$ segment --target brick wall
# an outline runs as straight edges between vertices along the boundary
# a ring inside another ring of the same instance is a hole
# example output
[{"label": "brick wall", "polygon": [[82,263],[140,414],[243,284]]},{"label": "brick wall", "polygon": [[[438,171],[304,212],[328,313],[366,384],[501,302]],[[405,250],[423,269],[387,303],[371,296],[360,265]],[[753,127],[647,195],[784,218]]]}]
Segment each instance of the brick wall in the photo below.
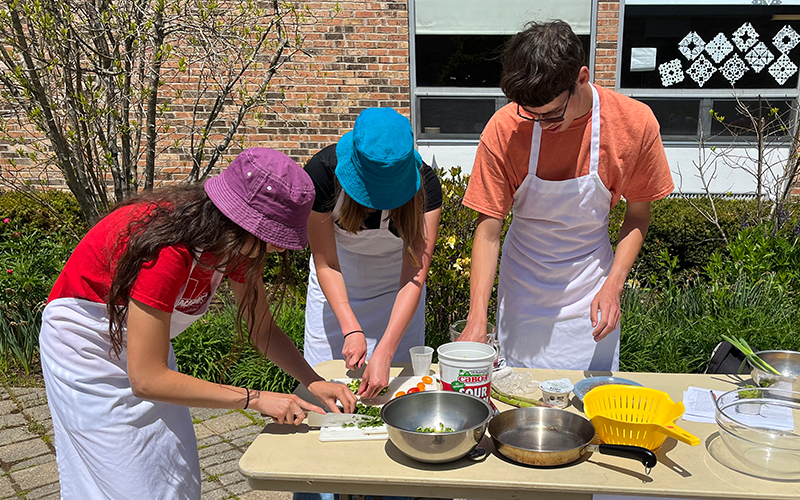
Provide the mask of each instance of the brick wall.
[{"label": "brick wall", "polygon": [[[317,151],[338,140],[340,136],[350,130],[359,112],[369,106],[393,107],[406,116],[410,116],[409,43],[408,8],[406,0],[381,1],[312,1],[305,3],[317,20],[303,29],[306,39],[303,49],[273,80],[273,88],[285,87],[285,95],[276,92],[269,108],[261,110],[262,118],[247,117],[240,128],[236,140],[219,166],[225,166],[241,149],[257,146],[279,149],[303,165]],[[66,187],[57,169],[52,165],[39,164],[17,153],[19,145],[0,144],[0,175],[33,181],[52,187]],[[158,147],[157,166],[160,170],[156,184],[185,178],[189,171],[189,158],[182,149],[169,147],[172,140],[181,139],[179,135],[161,134],[162,140]],[[191,106],[175,99],[175,93],[183,84],[187,95],[194,90],[189,76],[171,88],[163,87],[159,97],[172,103],[169,119],[187,120],[191,119]],[[221,138],[223,130],[217,130],[217,138]]]},{"label": "brick wall", "polygon": [[618,36],[620,4],[618,0],[598,0],[597,34],[594,77],[597,84],[611,89],[615,87]]}]

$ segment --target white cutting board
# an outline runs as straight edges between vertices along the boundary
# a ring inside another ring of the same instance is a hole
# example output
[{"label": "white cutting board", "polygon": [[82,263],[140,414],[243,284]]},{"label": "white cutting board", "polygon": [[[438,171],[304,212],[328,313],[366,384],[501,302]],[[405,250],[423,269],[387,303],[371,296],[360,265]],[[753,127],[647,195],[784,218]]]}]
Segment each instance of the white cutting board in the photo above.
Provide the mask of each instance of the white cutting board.
[{"label": "white cutting board", "polygon": [[[373,440],[383,440],[388,439],[388,434],[385,426],[362,429],[355,427],[343,427],[339,426],[325,427],[321,427],[319,439],[321,442],[344,441]],[[369,399],[360,399],[361,404],[367,404],[375,406],[381,406],[394,398],[398,391],[406,391],[415,386],[422,381],[422,376],[412,376],[410,377],[398,377],[390,378],[388,387],[389,389],[384,395]],[[344,378],[346,379],[332,379],[331,382],[346,384],[354,379]],[[438,386],[435,378],[433,384],[427,385],[425,390],[437,390]]]}]

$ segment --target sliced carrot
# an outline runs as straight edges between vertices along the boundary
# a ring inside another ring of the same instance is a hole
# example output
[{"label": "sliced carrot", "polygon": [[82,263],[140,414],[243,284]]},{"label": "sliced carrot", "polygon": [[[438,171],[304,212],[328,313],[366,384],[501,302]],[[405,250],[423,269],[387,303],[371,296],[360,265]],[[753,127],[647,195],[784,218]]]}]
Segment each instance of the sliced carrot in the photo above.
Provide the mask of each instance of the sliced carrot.
[{"label": "sliced carrot", "polygon": [[423,376],[422,378],[422,382],[427,385],[429,385],[433,383],[433,379],[431,377],[427,376]]},{"label": "sliced carrot", "polygon": [[425,390],[425,386],[426,384],[422,382],[419,382],[416,386],[420,391],[424,391]]},{"label": "sliced carrot", "polygon": [[399,391],[395,394],[395,397],[397,397],[403,396],[407,393],[403,391]]}]

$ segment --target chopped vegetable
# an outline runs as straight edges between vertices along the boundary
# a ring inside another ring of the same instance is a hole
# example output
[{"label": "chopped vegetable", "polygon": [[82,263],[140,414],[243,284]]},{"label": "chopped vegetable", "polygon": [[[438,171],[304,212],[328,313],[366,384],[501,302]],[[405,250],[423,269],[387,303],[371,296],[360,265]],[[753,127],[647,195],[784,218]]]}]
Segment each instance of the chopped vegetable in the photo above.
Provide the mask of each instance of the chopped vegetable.
[{"label": "chopped vegetable", "polygon": [[440,422],[438,427],[423,427],[421,426],[416,429],[417,432],[428,433],[440,433],[455,432],[453,428],[445,426],[444,423]]},{"label": "chopped vegetable", "polygon": [[754,385],[748,384],[742,388],[746,390],[741,390],[739,393],[739,398],[753,398],[753,399],[761,397],[761,392],[758,387]]},{"label": "chopped vegetable", "polygon": [[[755,353],[743,338],[728,337],[728,336],[722,334],[722,338],[738,349],[746,356],[746,360],[751,362],[750,363],[754,366],[764,371],[777,375],[782,376],[783,374],[757,356]],[[738,371],[741,373],[744,367],[744,362]]]},{"label": "chopped vegetable", "polygon": [[365,405],[357,402],[355,414],[364,415],[366,418],[361,419],[357,424],[354,422],[342,424],[343,428],[359,426],[358,429],[383,426],[384,423],[380,416],[380,407],[372,405]]},{"label": "chopped vegetable", "polygon": [[423,376],[422,378],[422,382],[427,385],[429,385],[433,383],[433,379],[429,376]]},{"label": "chopped vegetable", "polygon": [[[352,379],[351,381],[347,383],[347,385],[353,393],[357,392],[359,388],[361,383],[361,379]],[[389,389],[390,388],[386,387],[380,391],[378,395],[382,395],[386,394],[389,390]]]}]

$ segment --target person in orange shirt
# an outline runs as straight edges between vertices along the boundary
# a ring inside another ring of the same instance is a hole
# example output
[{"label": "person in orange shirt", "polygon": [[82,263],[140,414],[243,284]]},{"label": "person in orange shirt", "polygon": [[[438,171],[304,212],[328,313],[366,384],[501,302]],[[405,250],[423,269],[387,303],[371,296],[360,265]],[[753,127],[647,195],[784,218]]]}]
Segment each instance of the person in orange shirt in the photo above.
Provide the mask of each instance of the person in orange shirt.
[{"label": "person in orange shirt", "polygon": [[[466,327],[458,341],[485,341],[487,309],[495,277],[503,220],[513,206],[513,221],[505,238],[499,272],[497,327],[502,354],[511,366],[592,370],[618,370],[619,360],[620,292],[640,249],[649,226],[650,203],[671,193],[674,187],[655,117],[647,106],[618,93],[591,84],[583,46],[568,24],[560,22],[532,23],[511,39],[504,50],[501,86],[510,103],[495,113],[483,131],[463,204],[479,213],[472,254],[470,307]],[[628,205],[615,254],[608,236],[609,211],[624,195]]]}]

